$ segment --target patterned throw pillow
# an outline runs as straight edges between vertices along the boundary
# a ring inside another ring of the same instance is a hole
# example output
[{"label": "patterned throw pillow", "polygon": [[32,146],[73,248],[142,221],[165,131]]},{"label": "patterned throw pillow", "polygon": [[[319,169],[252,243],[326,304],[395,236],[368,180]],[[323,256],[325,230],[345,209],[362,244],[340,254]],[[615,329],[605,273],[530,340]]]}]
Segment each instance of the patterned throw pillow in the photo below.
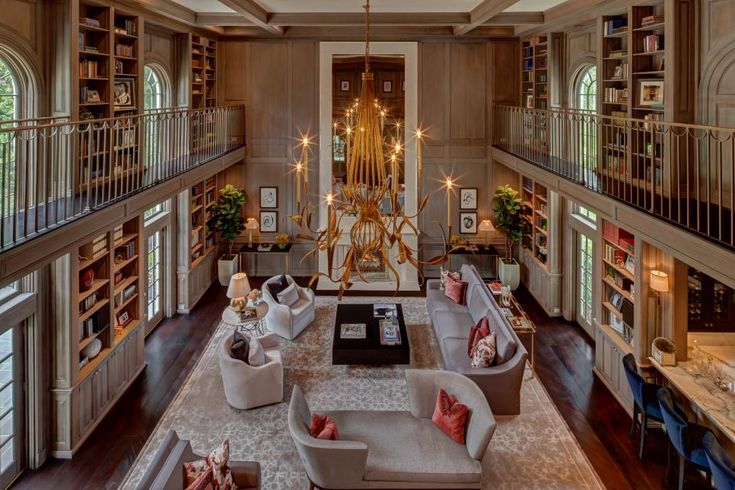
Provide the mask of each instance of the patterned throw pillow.
[{"label": "patterned throw pillow", "polygon": [[468,283],[457,278],[450,273],[447,279],[447,283],[445,287],[445,295],[456,303],[462,305],[466,305],[466,295]]},{"label": "patterned throw pillow", "polygon": [[339,440],[339,435],[336,422],[330,416],[323,416],[316,414],[312,414],[311,424],[309,430],[311,436],[323,440]]},{"label": "patterned throw pillow", "polygon": [[474,349],[471,362],[471,366],[475,368],[484,368],[492,366],[495,360],[496,352],[496,340],[494,332],[480,339]]},{"label": "patterned throw pillow", "polygon": [[214,490],[213,470],[208,466],[205,471],[201,473],[199,477],[186,487],[186,490]]},{"label": "patterned throw pillow", "polygon": [[473,353],[477,344],[479,340],[485,337],[491,333],[489,322],[487,317],[483,317],[477,324],[471,327],[470,332],[468,338],[468,357],[471,358],[473,357]]},{"label": "patterned throw pillow", "polygon": [[457,399],[447,393],[444,388],[440,388],[432,418],[433,423],[453,440],[460,444],[465,444],[465,428],[469,412],[469,410],[467,406],[458,402]]},{"label": "patterned throw pillow", "polygon": [[231,472],[228,466],[229,454],[229,440],[225,440],[221,445],[213,450],[206,458],[192,462],[184,463],[184,468],[186,479],[187,490],[191,486],[204,474],[209,470],[212,472],[212,490],[234,490],[237,488],[233,480]]}]

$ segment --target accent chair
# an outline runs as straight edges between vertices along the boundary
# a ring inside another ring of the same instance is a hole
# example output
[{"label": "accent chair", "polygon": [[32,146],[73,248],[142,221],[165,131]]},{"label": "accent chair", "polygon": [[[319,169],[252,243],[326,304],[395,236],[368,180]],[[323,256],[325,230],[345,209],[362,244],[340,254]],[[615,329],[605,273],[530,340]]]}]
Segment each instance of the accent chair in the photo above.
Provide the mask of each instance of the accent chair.
[{"label": "accent chair", "polygon": [[711,433],[707,428],[693,423],[689,423],[684,412],[676,403],[670,389],[663,387],[658,390],[657,394],[667,435],[671,444],[666,473],[668,477],[672,461],[671,454],[672,447],[678,453],[679,467],[679,473],[678,486],[679,490],[683,490],[687,463],[694,465],[697,469],[706,473],[709,479],[711,475],[709,464],[703,445],[703,439],[706,434]]},{"label": "accent chair", "polygon": [[[194,453],[189,441],[181,440],[175,430],[170,430],[164,437],[154,457],[136,488],[138,490],[179,490],[185,488],[185,475],[183,464],[205,458],[205,456]],[[261,490],[261,470],[258,462],[243,462],[230,460],[228,464],[233,477],[234,482],[240,490]]]},{"label": "accent chair", "polygon": [[220,344],[219,353],[219,360],[226,400],[233,407],[239,409],[248,409],[281,402],[283,398],[283,369],[278,339],[274,334],[268,334],[258,339],[265,350],[265,363],[261,366],[253,366],[231,356],[232,335],[227,335]]},{"label": "accent chair", "polygon": [[[336,421],[340,440],[322,440],[312,437],[309,432],[312,413],[300,388],[295,385],[289,407],[288,422],[290,432],[313,489],[416,488],[481,488],[482,462],[496,427],[496,423],[484,394],[476,384],[463,375],[447,371],[408,369],[406,373],[410,411],[317,411],[321,415],[327,415]],[[457,443],[439,429],[431,420],[440,388],[444,389],[469,408],[464,444]]]},{"label": "accent chair", "polygon": [[640,432],[639,459],[643,459],[645,445],[649,419],[660,423],[663,421],[659,402],[657,396],[657,392],[662,386],[651,383],[647,383],[639,373],[637,367],[634,355],[630,353],[623,357],[623,365],[628,382],[633,395],[634,403],[632,424],[630,432],[630,437],[634,437],[636,429],[640,425]]},{"label": "accent chair", "polygon": [[703,438],[703,445],[711,471],[714,484],[717,490],[735,490],[735,468],[727,453],[716,438],[713,433],[706,433]]},{"label": "accent chair", "polygon": [[[279,282],[280,275],[269,279],[265,282],[262,288],[262,296],[268,305],[269,309],[266,315],[266,323],[269,330],[286,339],[292,340],[296,337],[308,326],[313,322],[315,315],[315,299],[314,292],[309,288],[304,288],[297,285],[297,289],[299,296],[299,300],[291,306],[287,306],[279,303],[278,299],[273,296],[268,285]],[[286,278],[289,285],[294,283],[293,277],[286,275]]]}]

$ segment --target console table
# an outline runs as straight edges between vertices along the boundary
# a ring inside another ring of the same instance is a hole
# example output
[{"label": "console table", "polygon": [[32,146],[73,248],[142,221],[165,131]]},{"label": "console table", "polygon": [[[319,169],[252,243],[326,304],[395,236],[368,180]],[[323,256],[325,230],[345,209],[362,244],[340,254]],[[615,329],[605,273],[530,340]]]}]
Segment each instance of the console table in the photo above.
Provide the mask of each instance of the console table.
[{"label": "console table", "polygon": [[[289,275],[290,271],[290,251],[292,247],[291,243],[287,244],[284,248],[280,248],[277,244],[273,243],[270,250],[266,251],[258,250],[258,247],[262,244],[254,244],[252,247],[247,245],[242,246],[239,252],[240,256],[252,255],[256,257],[260,255],[280,255],[285,256],[285,267],[284,272]],[[240,263],[242,268],[243,261],[241,258]]]},{"label": "console table", "polygon": [[[525,320],[522,325],[514,325],[506,315],[506,321],[510,324],[514,331],[519,337],[524,336],[530,337],[531,346],[530,351],[530,358],[529,360],[532,371],[532,376],[535,376],[535,337],[536,329],[535,325],[528,317],[523,309],[517,301],[515,297],[511,295],[510,306],[503,305],[499,295],[493,294],[491,290],[491,297],[502,313],[504,307],[511,311],[513,317],[519,317]],[[491,286],[488,282],[488,288]]]},{"label": "console table", "polygon": [[482,258],[485,264],[485,269],[491,272],[488,277],[493,278],[497,277],[497,262],[499,255],[496,249],[493,245],[475,245],[477,248],[473,251],[466,249],[460,249],[449,252],[448,263],[448,268],[451,270],[455,270],[453,266],[453,258],[458,257],[478,256]]}]

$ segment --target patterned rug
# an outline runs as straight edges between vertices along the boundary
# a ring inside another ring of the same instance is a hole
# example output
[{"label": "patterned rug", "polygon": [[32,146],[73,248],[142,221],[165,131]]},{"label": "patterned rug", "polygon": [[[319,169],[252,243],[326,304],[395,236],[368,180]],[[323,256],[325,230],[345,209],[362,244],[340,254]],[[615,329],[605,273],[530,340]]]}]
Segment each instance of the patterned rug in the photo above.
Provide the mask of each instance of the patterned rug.
[{"label": "patterned rug", "polygon": [[[262,467],[263,489],[308,489],[307,479],[287,428],[287,409],[293,385],[298,384],[305,393],[312,410],[360,409],[379,410],[407,410],[407,396],[403,367],[374,367],[332,366],[331,361],[331,344],[337,301],[330,297],[317,297],[316,321],[294,341],[280,340],[286,377],[283,403],[247,411],[236,410],[228,405],[224,397],[216,349],[225,335],[231,335],[233,327],[221,324],[200,359],[142,450],[122,485],[123,488],[134,489],[167,431],[174,428],[182,438],[190,440],[195,451],[204,455],[224,439],[229,437],[232,459],[259,461]],[[605,488],[537,378],[532,378],[528,370],[522,388],[521,415],[511,417],[496,417],[498,425],[485,459],[483,489],[578,489]],[[424,298],[349,298],[342,301],[363,303],[402,302],[411,345],[411,368],[441,369],[442,361],[427,316]]]}]

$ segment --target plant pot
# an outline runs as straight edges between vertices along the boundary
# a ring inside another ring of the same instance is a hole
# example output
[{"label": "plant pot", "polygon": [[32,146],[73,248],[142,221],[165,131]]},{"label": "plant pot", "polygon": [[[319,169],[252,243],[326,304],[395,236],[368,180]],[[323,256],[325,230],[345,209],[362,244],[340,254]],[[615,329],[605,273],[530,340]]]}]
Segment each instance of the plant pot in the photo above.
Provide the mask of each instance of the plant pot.
[{"label": "plant pot", "polygon": [[236,253],[232,255],[223,255],[218,261],[218,277],[219,281],[222,286],[228,286],[231,278],[239,269],[239,257]]},{"label": "plant pot", "polygon": [[502,284],[510,286],[511,290],[517,289],[520,283],[520,266],[516,260],[512,258],[503,258],[499,260],[498,269],[498,277]]},{"label": "plant pot", "polygon": [[284,249],[287,247],[287,244],[278,244],[279,249],[283,250]]}]

